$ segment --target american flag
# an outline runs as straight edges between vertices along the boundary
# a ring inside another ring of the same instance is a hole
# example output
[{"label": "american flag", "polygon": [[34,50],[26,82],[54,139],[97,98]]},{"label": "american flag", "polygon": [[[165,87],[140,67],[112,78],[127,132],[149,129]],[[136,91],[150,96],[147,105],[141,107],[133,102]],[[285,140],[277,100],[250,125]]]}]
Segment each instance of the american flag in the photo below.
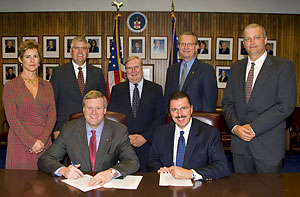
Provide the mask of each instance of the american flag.
[{"label": "american flag", "polygon": [[123,81],[124,81],[124,75],[122,55],[121,50],[120,37],[119,20],[120,14],[117,14],[115,18],[115,22],[113,38],[113,42],[112,42],[110,58],[107,75],[107,85],[108,101],[110,98],[110,93],[113,86]]}]

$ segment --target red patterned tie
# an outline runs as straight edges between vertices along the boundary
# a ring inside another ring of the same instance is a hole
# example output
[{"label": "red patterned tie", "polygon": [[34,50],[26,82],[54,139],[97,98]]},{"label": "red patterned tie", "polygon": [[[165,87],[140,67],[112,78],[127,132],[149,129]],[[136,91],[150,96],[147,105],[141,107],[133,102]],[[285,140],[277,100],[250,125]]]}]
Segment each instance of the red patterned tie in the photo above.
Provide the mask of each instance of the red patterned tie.
[{"label": "red patterned tie", "polygon": [[84,87],[85,87],[83,74],[82,69],[82,67],[78,67],[79,70],[78,75],[78,84],[80,89],[81,95],[83,95]]},{"label": "red patterned tie", "polygon": [[248,104],[252,91],[252,87],[254,75],[254,69],[255,63],[253,62],[251,62],[251,68],[248,74],[245,87],[246,103],[247,104]]},{"label": "red patterned tie", "polygon": [[90,158],[92,170],[94,173],[94,169],[96,154],[97,150],[96,149],[97,145],[96,144],[96,139],[95,132],[96,132],[95,130],[91,130],[92,134],[92,137],[90,138],[89,149]]}]

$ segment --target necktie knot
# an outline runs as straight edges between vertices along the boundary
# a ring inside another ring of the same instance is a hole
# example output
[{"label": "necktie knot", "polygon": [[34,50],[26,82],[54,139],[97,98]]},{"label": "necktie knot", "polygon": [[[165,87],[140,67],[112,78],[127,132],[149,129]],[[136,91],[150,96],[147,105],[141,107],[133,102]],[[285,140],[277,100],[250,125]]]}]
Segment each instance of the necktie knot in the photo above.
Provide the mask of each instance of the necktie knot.
[{"label": "necktie knot", "polygon": [[180,137],[183,137],[184,133],[184,131],[180,131]]},{"label": "necktie knot", "polygon": [[82,67],[78,67],[79,71],[82,71]]},{"label": "necktie knot", "polygon": [[95,135],[96,131],[95,130],[91,130],[93,137]]}]

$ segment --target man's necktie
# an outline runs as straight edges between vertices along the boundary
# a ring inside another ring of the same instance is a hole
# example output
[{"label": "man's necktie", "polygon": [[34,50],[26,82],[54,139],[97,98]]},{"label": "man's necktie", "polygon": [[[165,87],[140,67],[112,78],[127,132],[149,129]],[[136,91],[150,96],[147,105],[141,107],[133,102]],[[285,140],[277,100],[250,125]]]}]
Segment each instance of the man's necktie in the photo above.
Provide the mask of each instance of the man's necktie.
[{"label": "man's necktie", "polygon": [[90,138],[89,149],[90,158],[92,170],[94,173],[94,168],[96,155],[97,149],[96,151],[97,147],[96,140],[95,132],[96,132],[95,130],[91,130],[92,134],[92,137]]},{"label": "man's necktie", "polygon": [[80,89],[81,95],[83,95],[84,87],[85,87],[83,74],[82,69],[82,67],[78,67],[79,70],[78,75],[78,84]]},{"label": "man's necktie", "polygon": [[181,91],[184,84],[186,78],[187,72],[187,64],[184,62],[182,71],[181,76],[180,87],[180,89]]},{"label": "man's necktie", "polygon": [[134,84],[135,86],[133,92],[132,107],[132,111],[134,115],[134,119],[136,116],[136,114],[138,110],[139,101],[140,99],[139,95],[139,91],[137,87],[138,85],[139,84]]},{"label": "man's necktie", "polygon": [[245,87],[246,103],[247,104],[248,104],[252,91],[252,87],[254,75],[254,69],[255,63],[253,62],[251,62],[251,67],[249,72],[248,73],[248,74]]},{"label": "man's necktie", "polygon": [[182,167],[183,166],[185,151],[185,139],[183,135],[184,135],[184,131],[180,131],[180,136],[178,140],[177,152],[176,161],[176,166]]}]

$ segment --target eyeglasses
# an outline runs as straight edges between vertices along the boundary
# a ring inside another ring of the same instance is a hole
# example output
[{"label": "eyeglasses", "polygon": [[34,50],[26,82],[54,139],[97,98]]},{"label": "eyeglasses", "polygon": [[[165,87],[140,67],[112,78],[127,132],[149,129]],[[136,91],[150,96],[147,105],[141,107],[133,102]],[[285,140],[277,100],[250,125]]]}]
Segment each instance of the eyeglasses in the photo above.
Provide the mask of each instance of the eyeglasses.
[{"label": "eyeglasses", "polygon": [[174,108],[170,109],[170,111],[175,113],[176,112],[180,111],[183,112],[187,111],[190,107],[186,106],[182,107],[178,109],[179,108]]},{"label": "eyeglasses", "polygon": [[197,44],[198,43],[179,43],[180,48],[181,47],[185,47],[186,46],[191,47]]},{"label": "eyeglasses", "polygon": [[84,51],[88,50],[87,49],[87,47],[73,47],[74,50],[79,50],[80,49]]},{"label": "eyeglasses", "polygon": [[131,72],[133,69],[136,70],[140,68],[142,66],[138,65],[134,65],[136,66],[128,67],[126,66],[125,70],[126,68],[126,70]]}]

